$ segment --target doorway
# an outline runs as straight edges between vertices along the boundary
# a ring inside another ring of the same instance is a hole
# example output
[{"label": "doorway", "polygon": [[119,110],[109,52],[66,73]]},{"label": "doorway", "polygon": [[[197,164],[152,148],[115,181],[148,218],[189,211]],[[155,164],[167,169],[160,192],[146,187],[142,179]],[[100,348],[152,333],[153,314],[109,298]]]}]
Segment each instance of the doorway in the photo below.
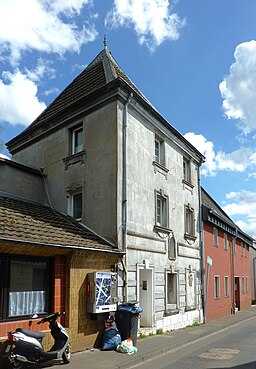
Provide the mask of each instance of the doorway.
[{"label": "doorway", "polygon": [[140,324],[141,327],[152,327],[153,325],[153,300],[154,302],[153,295],[153,268],[146,269],[144,266],[140,265],[138,268],[138,274],[139,278],[138,282],[139,286],[138,291],[138,299],[141,307],[143,311],[141,315]]},{"label": "doorway", "polygon": [[239,277],[235,277],[235,306],[239,311],[240,309],[240,288]]}]

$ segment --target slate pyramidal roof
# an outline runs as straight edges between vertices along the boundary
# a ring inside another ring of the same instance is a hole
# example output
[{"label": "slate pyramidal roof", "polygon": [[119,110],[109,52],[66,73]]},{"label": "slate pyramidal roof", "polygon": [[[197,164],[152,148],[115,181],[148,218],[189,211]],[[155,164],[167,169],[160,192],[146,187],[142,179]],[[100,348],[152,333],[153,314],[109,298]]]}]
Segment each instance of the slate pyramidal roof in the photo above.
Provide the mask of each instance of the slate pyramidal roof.
[{"label": "slate pyramidal roof", "polygon": [[3,243],[8,247],[9,242],[13,242],[21,244],[37,245],[62,248],[66,249],[87,250],[95,250],[99,251],[119,253],[120,251],[106,240],[68,216],[56,211],[49,206],[35,202],[26,200],[16,196],[0,192],[0,244]]},{"label": "slate pyramidal roof", "polygon": [[176,136],[181,140],[195,152],[196,152],[200,159],[198,159],[204,161],[204,156],[189,142],[184,138],[182,134],[178,131],[163,118],[157,110],[135,85],[120,67],[105,45],[105,47],[86,68],[67,86],[45,110],[22,132],[7,143],[7,147],[12,154],[19,147],[19,142],[26,141],[26,136],[33,130],[43,126],[47,129],[46,123],[55,121],[59,114],[70,113],[73,107],[74,107],[90,95],[97,91],[99,91],[112,83],[122,83],[133,92],[140,101],[145,104],[152,114],[156,115],[159,120]]},{"label": "slate pyramidal roof", "polygon": [[[72,107],[76,103],[93,92],[113,81],[118,79],[122,80],[134,91],[148,104],[153,108],[152,104],[147,99],[135,85],[127,76],[116,62],[109,50],[105,47],[87,67],[67,86],[45,110],[17,137],[27,133],[30,130],[44,123],[63,111]],[[16,140],[16,137],[7,143],[7,146]]]}]

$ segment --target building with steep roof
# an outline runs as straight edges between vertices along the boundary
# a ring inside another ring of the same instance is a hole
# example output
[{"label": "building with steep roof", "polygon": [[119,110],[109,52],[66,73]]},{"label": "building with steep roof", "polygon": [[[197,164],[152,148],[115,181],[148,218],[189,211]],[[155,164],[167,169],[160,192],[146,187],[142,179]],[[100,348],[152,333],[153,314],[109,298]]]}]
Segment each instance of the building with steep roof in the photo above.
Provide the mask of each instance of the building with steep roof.
[{"label": "building with steep roof", "polygon": [[19,135],[6,144],[14,160],[27,166],[39,168],[45,179],[45,184],[50,204],[57,211],[69,215],[117,247],[126,257],[115,266],[119,277],[119,302],[139,301],[143,311],[140,321],[140,329],[154,332],[158,329],[168,330],[187,326],[202,320],[201,288],[200,213],[199,197],[200,199],[199,170],[204,158],[180,133],[165,120],[121,69],[106,47],[99,54],[86,68],[48,107],[32,124]]},{"label": "building with steep roof", "polygon": [[251,296],[251,281],[250,254],[253,243],[253,238],[248,235],[239,228],[212,198],[202,187],[202,209],[203,229],[204,235],[203,239],[204,245],[204,291],[205,319],[209,321],[231,314],[251,306],[252,297]]}]

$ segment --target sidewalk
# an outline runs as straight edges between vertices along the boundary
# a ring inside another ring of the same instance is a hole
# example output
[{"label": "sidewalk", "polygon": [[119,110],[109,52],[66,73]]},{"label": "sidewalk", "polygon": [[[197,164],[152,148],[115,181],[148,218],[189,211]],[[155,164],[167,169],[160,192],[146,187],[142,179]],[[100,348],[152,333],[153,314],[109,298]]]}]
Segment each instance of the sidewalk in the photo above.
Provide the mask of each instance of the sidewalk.
[{"label": "sidewalk", "polygon": [[165,334],[152,336],[137,340],[138,353],[131,355],[114,352],[116,351],[102,351],[98,350],[90,351],[91,350],[73,354],[72,357],[71,362],[68,366],[69,369],[79,369],[83,368],[94,369],[126,369],[153,357],[169,352],[174,352],[187,346],[198,340],[204,340],[207,336],[217,334],[231,326],[238,324],[243,321],[256,317],[256,306],[252,306],[252,307],[244,311],[237,312],[235,315],[231,315],[218,320],[194,327],[189,327],[170,332]]}]

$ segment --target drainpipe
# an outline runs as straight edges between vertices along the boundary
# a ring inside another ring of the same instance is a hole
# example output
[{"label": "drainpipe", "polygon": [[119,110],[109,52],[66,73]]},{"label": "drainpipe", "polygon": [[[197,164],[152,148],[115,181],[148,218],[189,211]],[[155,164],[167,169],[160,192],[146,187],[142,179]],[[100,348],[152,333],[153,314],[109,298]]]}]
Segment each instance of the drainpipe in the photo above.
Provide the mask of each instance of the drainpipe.
[{"label": "drainpipe", "polygon": [[199,234],[201,258],[201,285],[202,283],[201,290],[202,303],[203,313],[203,323],[207,322],[206,321],[206,305],[205,286],[205,277],[204,273],[205,269],[204,262],[205,257],[204,252],[204,239],[203,228],[202,209],[201,188],[200,180],[200,176],[199,167],[198,169],[198,188],[199,208]]},{"label": "drainpipe", "polygon": [[127,302],[128,298],[128,293],[127,258],[127,203],[127,132],[128,112],[128,108],[130,104],[133,95],[131,92],[124,106],[123,115],[123,142],[122,159],[123,157],[122,164],[123,168],[122,179],[122,246],[125,253],[124,259],[122,262],[124,270],[124,301]]},{"label": "drainpipe", "polygon": [[235,295],[235,275],[234,258],[234,250],[236,246],[237,234],[237,227],[236,230],[236,234],[232,241],[231,259],[232,277],[232,281],[233,297],[231,313],[234,314],[235,314],[235,308],[236,304]]}]

